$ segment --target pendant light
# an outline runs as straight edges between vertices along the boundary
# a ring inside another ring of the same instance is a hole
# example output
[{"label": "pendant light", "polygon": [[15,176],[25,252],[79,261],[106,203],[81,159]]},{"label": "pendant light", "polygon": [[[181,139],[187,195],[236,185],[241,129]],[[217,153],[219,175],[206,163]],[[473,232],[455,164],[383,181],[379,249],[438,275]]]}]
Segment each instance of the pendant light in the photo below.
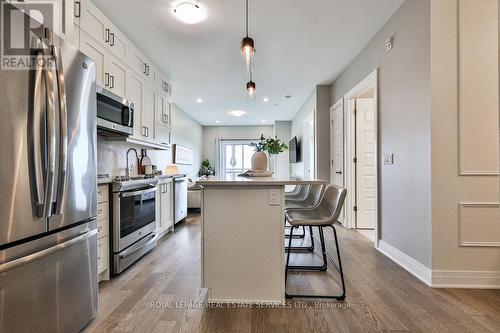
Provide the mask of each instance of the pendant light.
[{"label": "pendant light", "polygon": [[241,42],[241,52],[245,62],[246,70],[247,72],[251,72],[252,63],[255,50],[254,45],[254,40],[248,36],[248,27],[249,23],[248,14],[248,0],[244,0],[246,1],[246,37],[243,38]]},{"label": "pendant light", "polygon": [[256,90],[256,86],[255,82],[252,81],[252,72],[250,72],[250,80],[251,81],[247,82],[247,90],[250,97],[253,98]]}]

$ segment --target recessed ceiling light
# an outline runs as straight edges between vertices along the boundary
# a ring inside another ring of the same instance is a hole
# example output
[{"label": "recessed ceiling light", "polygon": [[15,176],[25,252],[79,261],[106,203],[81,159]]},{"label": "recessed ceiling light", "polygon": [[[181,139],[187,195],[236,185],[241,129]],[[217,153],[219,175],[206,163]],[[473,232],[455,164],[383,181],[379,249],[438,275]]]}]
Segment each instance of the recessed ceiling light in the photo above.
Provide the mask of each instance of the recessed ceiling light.
[{"label": "recessed ceiling light", "polygon": [[206,14],[199,2],[194,3],[192,2],[182,2],[175,6],[173,10],[174,15],[181,21],[188,24],[193,24],[197,23],[201,21],[205,18]]},{"label": "recessed ceiling light", "polygon": [[203,99],[199,98],[197,98],[196,101],[198,103],[202,103],[203,101]]},{"label": "recessed ceiling light", "polygon": [[230,111],[227,113],[236,117],[244,116],[242,115],[246,114],[246,112],[241,110],[232,110],[234,111]]},{"label": "recessed ceiling light", "polygon": [[216,124],[220,123],[220,120],[216,120],[215,123],[218,123]]},{"label": "recessed ceiling light", "polygon": [[266,120],[262,120],[262,123],[266,123]]},{"label": "recessed ceiling light", "polygon": [[263,101],[266,102],[270,101],[269,100],[269,98],[268,97],[264,97]]}]

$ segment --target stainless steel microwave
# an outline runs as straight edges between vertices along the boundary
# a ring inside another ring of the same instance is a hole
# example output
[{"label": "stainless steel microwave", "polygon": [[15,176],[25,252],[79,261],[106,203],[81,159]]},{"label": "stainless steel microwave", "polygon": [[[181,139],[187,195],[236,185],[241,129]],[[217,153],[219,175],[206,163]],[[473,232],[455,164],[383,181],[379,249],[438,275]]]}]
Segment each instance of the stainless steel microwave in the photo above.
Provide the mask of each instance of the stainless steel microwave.
[{"label": "stainless steel microwave", "polygon": [[112,136],[121,135],[127,136],[133,134],[134,104],[105,89],[101,87],[97,87],[97,125],[98,133],[102,135]]}]

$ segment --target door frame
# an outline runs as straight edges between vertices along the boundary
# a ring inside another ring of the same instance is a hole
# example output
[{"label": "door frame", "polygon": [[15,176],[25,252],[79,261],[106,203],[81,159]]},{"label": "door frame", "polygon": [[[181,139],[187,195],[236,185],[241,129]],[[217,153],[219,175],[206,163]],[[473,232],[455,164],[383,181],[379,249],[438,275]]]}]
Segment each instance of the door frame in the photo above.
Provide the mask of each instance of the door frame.
[{"label": "door frame", "polygon": [[[306,179],[306,166],[309,166],[310,161],[309,156],[304,156],[307,154],[303,154],[307,150],[303,149],[305,145],[309,140],[309,138],[306,138],[305,131],[308,122],[312,121],[312,128],[313,146],[308,148],[307,152],[310,154],[312,150],[313,156],[313,160],[314,164],[313,169],[313,178],[317,177],[317,151],[316,128],[316,120],[315,110],[305,116],[303,120],[302,141],[302,146],[301,153],[303,161],[303,174]],[[307,157],[307,162],[305,161]]]},{"label": "door frame", "polygon": [[344,165],[345,169],[345,183],[348,193],[346,200],[346,223],[345,221],[346,228],[355,229],[355,220],[356,216],[353,208],[355,200],[349,193],[355,193],[356,179],[356,169],[353,160],[355,156],[355,144],[356,140],[355,135],[356,131],[355,126],[355,117],[354,113],[356,97],[373,87],[375,91],[374,96],[374,103],[375,107],[374,114],[374,124],[375,136],[374,153],[375,159],[374,163],[375,169],[375,189],[376,195],[375,202],[374,247],[378,248],[380,236],[380,211],[379,202],[380,193],[379,182],[380,178],[379,157],[379,133],[378,135],[379,119],[378,86],[378,67],[347,93],[343,97],[344,108],[345,140],[344,139],[345,151]]},{"label": "door frame", "polygon": [[[330,184],[333,184],[336,171],[334,164],[334,155],[335,155],[333,142],[334,140],[334,111],[338,108],[340,108],[342,113],[342,122],[343,132],[342,139],[343,137],[342,148],[343,152],[342,179],[342,186],[345,187],[346,181],[345,174],[346,164],[346,160],[345,156],[346,154],[345,125],[346,124],[345,119],[344,98],[340,98],[334,105],[330,107],[330,170]],[[345,216],[345,207],[342,211],[339,221],[344,227],[347,227],[347,224]]]}]

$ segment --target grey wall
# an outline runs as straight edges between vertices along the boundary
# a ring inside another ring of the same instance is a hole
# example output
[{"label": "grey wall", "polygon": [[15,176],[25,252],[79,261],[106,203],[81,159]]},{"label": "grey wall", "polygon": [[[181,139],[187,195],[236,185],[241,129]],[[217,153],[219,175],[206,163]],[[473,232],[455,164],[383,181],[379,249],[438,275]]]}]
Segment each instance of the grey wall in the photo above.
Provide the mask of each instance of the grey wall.
[{"label": "grey wall", "polygon": [[[316,107],[316,88],[314,88],[310,95],[306,100],[302,106],[297,112],[293,119],[291,126],[291,138],[296,136],[299,142],[299,146],[301,147],[301,155],[303,151],[302,147],[303,139],[302,141],[303,129],[303,122],[305,118],[315,111]],[[290,175],[300,177],[304,176],[304,169],[303,156],[300,156],[300,162],[296,163],[292,163],[290,166]]]},{"label": "grey wall", "polygon": [[192,178],[196,178],[201,167],[203,135],[203,130],[201,125],[182,110],[175,104],[173,106],[173,115],[172,142],[189,148],[193,149],[194,153],[193,165],[178,165],[179,171],[187,174]]},{"label": "grey wall", "polygon": [[[275,172],[276,176],[285,178],[289,177],[290,171],[289,155],[289,151],[285,150],[284,152],[280,154],[275,157]],[[288,145],[291,138],[291,121],[275,121],[274,126],[274,136],[276,137]]]},{"label": "grey wall", "polygon": [[[361,53],[333,83],[331,105],[340,98],[375,69],[379,67],[379,161],[384,152],[394,152],[395,165],[380,165],[380,207],[381,239],[425,265],[431,268],[431,186],[430,81],[430,0],[409,0],[404,2],[395,14],[375,36]],[[390,36],[394,36],[394,49],[389,52],[385,52],[385,42]]]},{"label": "grey wall", "polygon": [[262,134],[267,137],[273,136],[273,125],[267,125],[265,126],[204,126],[203,129],[203,146],[202,144],[203,159],[209,159],[212,166],[215,166],[216,160],[215,156],[216,152],[216,139],[222,138],[229,139],[256,139],[260,138]]}]

